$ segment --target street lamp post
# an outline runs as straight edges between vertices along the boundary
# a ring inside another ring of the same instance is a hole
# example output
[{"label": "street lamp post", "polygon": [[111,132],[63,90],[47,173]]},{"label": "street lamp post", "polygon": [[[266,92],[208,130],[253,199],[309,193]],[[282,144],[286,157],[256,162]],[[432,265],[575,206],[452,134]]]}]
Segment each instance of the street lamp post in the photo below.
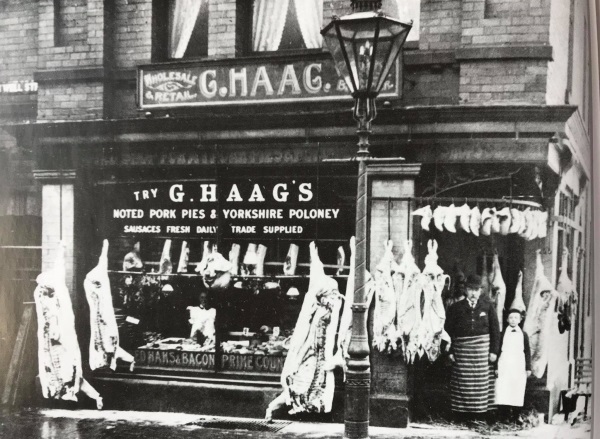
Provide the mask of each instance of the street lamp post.
[{"label": "street lamp post", "polygon": [[380,11],[382,1],[352,0],[352,13],[342,17],[335,17],[321,32],[325,42],[332,55],[338,75],[343,78],[355,101],[353,115],[357,123],[357,132],[359,139],[356,159],[359,166],[357,188],[356,231],[356,265],[354,302],[352,306],[352,332],[349,350],[348,368],[345,389],[345,428],[344,437],[350,439],[368,438],[370,386],[370,376],[369,347],[367,330],[366,277],[367,233],[367,219],[368,205],[366,179],[367,164],[369,160],[369,136],[371,132],[371,123],[376,116],[375,100],[402,48],[412,25],[388,17]]}]

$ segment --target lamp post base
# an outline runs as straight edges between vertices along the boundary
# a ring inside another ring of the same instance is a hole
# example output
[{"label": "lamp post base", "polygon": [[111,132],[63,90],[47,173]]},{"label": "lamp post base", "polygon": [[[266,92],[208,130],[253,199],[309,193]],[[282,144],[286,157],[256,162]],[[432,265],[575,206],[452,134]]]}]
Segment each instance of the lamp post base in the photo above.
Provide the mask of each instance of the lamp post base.
[{"label": "lamp post base", "polygon": [[359,372],[348,370],[347,375],[345,398],[345,425],[344,438],[351,439],[367,439],[369,436],[369,421],[370,413],[369,409],[370,397],[370,368]]}]

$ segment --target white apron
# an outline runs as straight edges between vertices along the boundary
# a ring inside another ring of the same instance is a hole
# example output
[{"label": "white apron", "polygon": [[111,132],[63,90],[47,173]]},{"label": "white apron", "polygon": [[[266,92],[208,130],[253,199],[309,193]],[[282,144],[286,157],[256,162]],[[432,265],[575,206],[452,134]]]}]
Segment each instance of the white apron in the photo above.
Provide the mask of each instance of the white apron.
[{"label": "white apron", "polygon": [[512,328],[508,327],[505,333],[502,346],[502,351],[498,361],[498,377],[496,381],[496,405],[504,405],[522,407],[524,403],[524,398],[527,379],[523,335],[522,331],[519,327],[515,328],[517,332],[512,332]]}]

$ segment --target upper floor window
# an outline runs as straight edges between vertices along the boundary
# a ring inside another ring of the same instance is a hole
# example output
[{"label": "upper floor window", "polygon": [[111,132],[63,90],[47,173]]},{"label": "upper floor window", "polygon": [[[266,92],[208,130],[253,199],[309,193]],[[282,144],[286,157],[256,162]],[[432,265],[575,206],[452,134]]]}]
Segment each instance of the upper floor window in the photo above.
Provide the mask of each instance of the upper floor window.
[{"label": "upper floor window", "polygon": [[252,52],[262,52],[300,49],[318,49],[322,47],[322,39],[320,32],[323,20],[323,0],[254,0],[252,8]]},{"label": "upper floor window", "polygon": [[208,55],[208,0],[169,0],[168,9],[168,46],[167,51],[169,59],[176,59],[200,57]]}]

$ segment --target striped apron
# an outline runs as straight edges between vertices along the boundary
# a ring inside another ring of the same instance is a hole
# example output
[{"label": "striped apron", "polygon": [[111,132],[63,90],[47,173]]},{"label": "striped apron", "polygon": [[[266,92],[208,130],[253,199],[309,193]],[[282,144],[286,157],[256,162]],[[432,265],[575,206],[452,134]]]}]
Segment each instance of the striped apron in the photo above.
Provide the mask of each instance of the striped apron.
[{"label": "striped apron", "polygon": [[481,336],[459,337],[453,340],[453,349],[455,360],[451,375],[450,389],[452,410],[458,412],[483,413],[488,411],[494,403],[495,397],[495,380],[493,367],[489,362],[489,346],[490,342],[489,335],[479,335]]}]

